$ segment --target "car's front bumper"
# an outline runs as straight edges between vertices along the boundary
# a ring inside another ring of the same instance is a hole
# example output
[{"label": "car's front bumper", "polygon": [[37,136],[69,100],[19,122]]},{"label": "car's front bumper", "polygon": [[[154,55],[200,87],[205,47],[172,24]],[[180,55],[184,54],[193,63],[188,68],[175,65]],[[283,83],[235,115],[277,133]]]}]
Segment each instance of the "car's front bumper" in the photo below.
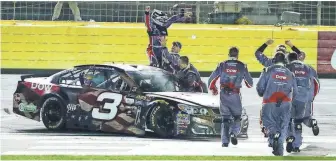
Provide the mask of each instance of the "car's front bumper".
[{"label": "car's front bumper", "polygon": [[[176,118],[175,131],[175,135],[178,136],[200,137],[220,137],[221,133],[221,117],[220,115],[216,115],[211,117],[207,117],[197,116],[185,114],[178,113]],[[248,121],[248,117],[243,116],[242,118],[241,125],[241,134],[244,134],[238,136],[247,137]]]}]

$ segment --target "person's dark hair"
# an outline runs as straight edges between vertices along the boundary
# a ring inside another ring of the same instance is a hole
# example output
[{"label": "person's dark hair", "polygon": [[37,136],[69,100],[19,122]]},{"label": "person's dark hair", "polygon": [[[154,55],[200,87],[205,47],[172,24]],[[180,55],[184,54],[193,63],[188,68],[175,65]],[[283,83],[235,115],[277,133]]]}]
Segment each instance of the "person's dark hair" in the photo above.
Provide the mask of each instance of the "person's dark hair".
[{"label": "person's dark hair", "polygon": [[286,46],[281,44],[282,45],[278,45],[277,47],[278,49],[282,48],[286,49]]},{"label": "person's dark hair", "polygon": [[289,53],[287,57],[289,62],[291,62],[297,60],[298,60],[298,55],[296,54],[298,53],[293,52]]},{"label": "person's dark hair", "polygon": [[176,41],[174,43],[173,41],[173,46],[176,46],[180,48],[181,49],[182,48],[182,44],[180,42]]},{"label": "person's dark hair", "polygon": [[276,52],[277,53],[278,51],[282,51],[285,55],[286,53],[286,46],[284,45],[279,45],[278,47],[277,45]]},{"label": "person's dark hair", "polygon": [[305,52],[301,51],[300,57],[299,55],[298,58],[300,61],[304,61],[306,56]]},{"label": "person's dark hair", "polygon": [[240,50],[236,47],[231,47],[229,50],[229,56],[232,57],[238,57],[239,51]]},{"label": "person's dark hair", "polygon": [[182,63],[189,64],[189,58],[186,56],[181,56],[180,59]]},{"label": "person's dark hair", "polygon": [[286,61],[285,58],[286,60],[286,58],[285,54],[281,52],[277,52],[274,57],[274,62],[277,63],[284,63],[285,65]]}]

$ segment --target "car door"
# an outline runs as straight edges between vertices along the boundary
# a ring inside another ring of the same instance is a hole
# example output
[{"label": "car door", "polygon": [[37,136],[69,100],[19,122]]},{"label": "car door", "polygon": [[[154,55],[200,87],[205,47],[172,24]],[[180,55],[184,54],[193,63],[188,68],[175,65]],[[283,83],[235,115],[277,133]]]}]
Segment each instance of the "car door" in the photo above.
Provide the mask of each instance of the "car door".
[{"label": "car door", "polygon": [[[93,67],[86,71],[85,75],[94,73],[103,76],[103,79],[99,79],[98,82],[92,83],[92,86],[71,87],[73,91],[77,91],[76,99],[71,101],[67,106],[68,114],[68,127],[93,130],[98,130],[107,132],[130,133],[134,134],[139,131],[133,126],[135,121],[137,108],[133,104],[135,100],[128,97],[136,88],[135,84],[130,80],[127,79],[127,75],[111,67],[105,68]],[[69,91],[71,90],[69,85]]]}]

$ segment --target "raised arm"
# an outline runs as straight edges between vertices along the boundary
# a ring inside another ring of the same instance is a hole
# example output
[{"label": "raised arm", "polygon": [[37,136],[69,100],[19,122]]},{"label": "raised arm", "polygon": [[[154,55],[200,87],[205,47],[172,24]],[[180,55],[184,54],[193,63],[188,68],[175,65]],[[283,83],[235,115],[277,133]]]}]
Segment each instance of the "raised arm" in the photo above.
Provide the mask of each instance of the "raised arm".
[{"label": "raised arm", "polygon": [[167,28],[168,28],[174,23],[184,18],[185,17],[190,17],[190,14],[192,13],[185,13],[184,9],[180,9],[180,13],[169,18],[165,24],[163,25]]},{"label": "raised arm", "polygon": [[271,59],[264,55],[263,51],[264,53],[264,51],[267,47],[269,45],[273,44],[274,41],[272,40],[268,40],[266,43],[262,44],[263,45],[259,47],[255,53],[255,56],[256,58],[259,62],[260,63],[265,67],[267,67],[273,65],[272,59]]},{"label": "raised arm", "polygon": [[147,6],[145,10],[145,25],[147,29],[148,32],[151,32],[152,30],[151,26],[150,13],[150,6]]},{"label": "raised arm", "polygon": [[298,57],[302,56],[301,55],[301,51],[295,46],[293,44],[290,40],[286,40],[288,41],[285,41],[285,44],[289,46],[290,48],[291,46],[292,51],[293,51],[298,54]]}]

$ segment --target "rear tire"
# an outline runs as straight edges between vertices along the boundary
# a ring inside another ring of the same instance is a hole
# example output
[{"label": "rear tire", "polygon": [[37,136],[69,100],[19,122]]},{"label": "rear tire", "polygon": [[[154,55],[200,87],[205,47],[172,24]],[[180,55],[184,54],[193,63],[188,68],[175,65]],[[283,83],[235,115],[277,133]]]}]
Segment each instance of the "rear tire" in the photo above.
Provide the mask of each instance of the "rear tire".
[{"label": "rear tire", "polygon": [[154,107],[151,113],[150,118],[150,125],[152,130],[161,137],[165,138],[169,138],[173,137],[174,133],[174,117],[173,113],[174,113],[172,109],[170,109],[168,105],[160,104],[158,106]]},{"label": "rear tire", "polygon": [[46,128],[50,130],[55,130],[57,131],[65,129],[65,121],[66,123],[65,116],[65,107],[63,103],[59,98],[55,97],[48,97],[44,102],[41,108],[41,115],[42,121]]}]

